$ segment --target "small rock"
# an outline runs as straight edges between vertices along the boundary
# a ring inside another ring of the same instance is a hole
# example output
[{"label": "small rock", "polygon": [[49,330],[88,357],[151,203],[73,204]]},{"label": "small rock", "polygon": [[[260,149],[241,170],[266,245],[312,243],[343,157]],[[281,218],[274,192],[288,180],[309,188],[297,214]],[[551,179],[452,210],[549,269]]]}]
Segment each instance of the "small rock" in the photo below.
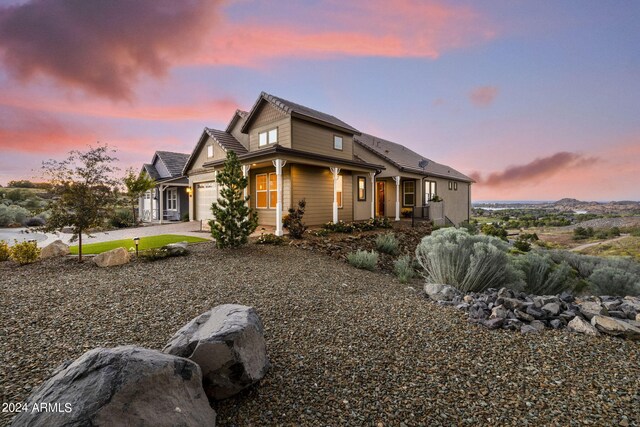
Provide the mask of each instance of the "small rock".
[{"label": "small rock", "polygon": [[591,324],[600,331],[609,335],[616,336],[620,336],[632,340],[640,340],[640,328],[637,328],[626,322],[610,317],[595,315],[591,320]]},{"label": "small rock", "polygon": [[626,314],[624,312],[620,311],[608,311],[609,318],[610,317],[621,319],[626,319],[628,318]]},{"label": "small rock", "polygon": [[481,323],[486,327],[491,330],[500,328],[503,324],[504,320],[504,318],[497,317],[486,320]]},{"label": "small rock", "polygon": [[518,309],[522,309],[523,307],[523,302],[517,299],[513,298],[502,298],[502,305],[506,308],[512,310]]},{"label": "small rock", "polygon": [[474,302],[474,298],[470,295],[466,295],[463,297],[463,301],[468,304],[472,304]]},{"label": "small rock", "polygon": [[498,306],[493,308],[491,312],[490,319],[499,318],[504,319],[508,317],[509,311],[504,306],[500,305]]},{"label": "small rock", "polygon": [[571,293],[567,291],[563,291],[559,296],[559,298],[563,301],[567,303],[573,302],[575,299]]},{"label": "small rock", "polygon": [[177,243],[173,243],[165,245],[160,249],[166,250],[168,255],[172,257],[177,256],[183,256],[188,254],[189,252],[187,248],[189,242],[179,242]]},{"label": "small rock", "polygon": [[594,301],[584,301],[579,304],[579,309],[582,314],[589,320],[596,315],[607,315],[608,313],[606,309],[602,306],[600,302]]},{"label": "small rock", "polygon": [[514,311],[515,316],[519,319],[526,322],[530,322],[536,319],[532,316],[520,310],[516,309]]},{"label": "small rock", "polygon": [[126,264],[130,262],[130,254],[125,248],[120,247],[109,251],[99,254],[93,258],[93,262],[100,267],[108,267],[121,265]]},{"label": "small rock", "polygon": [[564,328],[565,324],[565,322],[561,319],[554,319],[550,321],[550,324],[553,329],[560,329]]},{"label": "small rock", "polygon": [[530,323],[531,328],[532,327],[533,327],[540,332],[544,331],[544,330],[546,327],[544,323],[538,320],[535,320]]},{"label": "small rock", "polygon": [[577,315],[573,320],[571,320],[567,326],[570,331],[581,333],[588,335],[596,336],[599,335],[598,330],[592,325]]},{"label": "small rock", "polygon": [[65,244],[62,240],[56,240],[42,249],[40,256],[43,259],[64,256],[68,255],[70,252],[69,246]]},{"label": "small rock", "polygon": [[542,307],[542,310],[548,313],[553,316],[557,316],[560,313],[561,309],[560,305],[556,302],[549,302]]},{"label": "small rock", "polygon": [[623,303],[621,302],[623,301],[615,299],[617,300],[606,301],[601,304],[609,311],[615,310],[618,307]]},{"label": "small rock", "polygon": [[527,307],[526,311],[527,313],[528,314],[532,316],[536,319],[543,319],[546,317],[545,312],[536,308],[532,307]]},{"label": "small rock", "polygon": [[455,296],[461,293],[455,288],[453,286],[441,284],[432,284],[428,283],[424,285],[424,291],[432,300],[437,301],[452,301]]},{"label": "small rock", "polygon": [[533,326],[525,324],[525,325],[522,326],[520,330],[522,334],[538,333],[541,331]]}]

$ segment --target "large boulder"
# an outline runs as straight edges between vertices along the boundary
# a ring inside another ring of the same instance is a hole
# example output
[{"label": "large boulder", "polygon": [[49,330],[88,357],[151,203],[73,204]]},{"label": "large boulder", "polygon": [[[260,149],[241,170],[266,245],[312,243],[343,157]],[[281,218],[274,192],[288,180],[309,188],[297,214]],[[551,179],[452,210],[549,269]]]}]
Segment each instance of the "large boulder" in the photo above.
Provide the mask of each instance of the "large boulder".
[{"label": "large boulder", "polygon": [[610,317],[596,315],[591,320],[591,324],[600,331],[609,335],[618,336],[633,340],[640,340],[640,329],[627,322]]},{"label": "large boulder", "polygon": [[426,283],[424,286],[424,291],[429,297],[431,299],[435,301],[451,301],[457,296],[461,293],[454,287],[449,285],[439,284]]},{"label": "large boulder", "polygon": [[69,246],[65,244],[62,240],[56,240],[42,249],[40,256],[43,259],[65,256],[69,254],[70,252]]},{"label": "large boulder", "polygon": [[567,328],[571,331],[585,334],[595,336],[599,335],[598,330],[592,325],[580,317],[576,316],[568,323]]},{"label": "large boulder", "polygon": [[[140,426],[215,426],[216,413],[210,406],[202,388],[200,367],[190,360],[147,349],[128,346],[110,349],[98,348],[89,351],[73,362],[59,367],[51,378],[33,392],[27,401],[28,411],[19,413],[13,422],[13,426]],[[56,411],[32,411],[33,405],[43,403],[60,404]]]},{"label": "large boulder", "polygon": [[165,353],[189,358],[200,366],[203,376],[203,385],[208,397],[215,399],[222,399],[232,396],[263,378],[269,367],[262,322],[252,307],[232,304],[224,304],[216,307],[195,318],[177,332],[164,349]]},{"label": "large boulder", "polygon": [[590,321],[594,316],[599,315],[608,315],[607,309],[603,307],[601,303],[597,301],[583,301],[579,303],[579,309],[582,314]]},{"label": "large boulder", "polygon": [[172,257],[179,256],[183,256],[188,254],[188,242],[184,241],[184,242],[173,243],[163,246],[162,249],[166,251],[168,255]]},{"label": "large boulder", "polygon": [[130,254],[125,248],[120,247],[109,251],[99,254],[93,258],[94,263],[100,267],[108,267],[121,265],[126,264],[130,262]]}]

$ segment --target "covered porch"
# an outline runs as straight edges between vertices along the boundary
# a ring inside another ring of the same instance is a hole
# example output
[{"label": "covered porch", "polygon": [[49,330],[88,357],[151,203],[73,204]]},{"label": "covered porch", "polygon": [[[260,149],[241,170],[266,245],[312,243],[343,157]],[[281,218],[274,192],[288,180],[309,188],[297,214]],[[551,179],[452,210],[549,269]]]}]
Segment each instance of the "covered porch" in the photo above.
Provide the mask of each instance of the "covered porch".
[{"label": "covered porch", "polygon": [[181,177],[159,181],[158,180],[155,188],[146,192],[140,199],[139,204],[139,218],[144,222],[154,222],[158,223],[182,221],[185,214],[188,215],[190,191],[188,180],[186,177]]},{"label": "covered porch", "polygon": [[444,202],[432,200],[437,196],[437,183],[423,176],[411,174],[402,174],[396,175],[380,174],[375,179],[375,216],[380,217],[387,217],[398,221],[403,218],[431,220],[438,225],[444,225],[446,221],[444,210]]}]

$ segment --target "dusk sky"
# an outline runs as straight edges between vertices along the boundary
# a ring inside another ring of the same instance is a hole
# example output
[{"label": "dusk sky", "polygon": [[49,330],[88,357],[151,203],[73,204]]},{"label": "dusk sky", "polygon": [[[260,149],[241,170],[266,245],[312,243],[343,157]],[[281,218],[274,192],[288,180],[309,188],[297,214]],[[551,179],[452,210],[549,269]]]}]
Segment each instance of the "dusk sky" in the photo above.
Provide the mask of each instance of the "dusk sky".
[{"label": "dusk sky", "polygon": [[262,90],[333,115],[362,131],[405,145],[430,159],[447,164],[477,180],[472,189],[473,200],[553,200],[569,196],[585,200],[640,200],[640,0],[523,1],[516,0],[456,1],[382,0],[343,1],[191,0],[0,0],[0,183],[37,176],[41,162],[50,158],[62,159],[70,149],[82,149],[99,141],[116,148],[121,170],[150,161],[155,150],[191,152],[205,126],[224,129],[236,108],[249,110]]}]

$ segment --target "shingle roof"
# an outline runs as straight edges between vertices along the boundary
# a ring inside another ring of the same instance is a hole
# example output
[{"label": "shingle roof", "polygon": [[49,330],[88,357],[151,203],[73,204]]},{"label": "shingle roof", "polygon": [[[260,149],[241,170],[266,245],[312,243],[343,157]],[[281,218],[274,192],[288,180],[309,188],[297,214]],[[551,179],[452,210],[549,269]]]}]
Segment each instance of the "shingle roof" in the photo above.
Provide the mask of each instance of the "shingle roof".
[{"label": "shingle roof", "polygon": [[290,115],[297,115],[301,117],[319,121],[334,127],[342,129],[355,134],[361,134],[358,130],[339,119],[334,116],[316,110],[272,95],[263,91],[254,105],[242,129],[243,132],[246,132],[252,117],[255,113],[261,101],[264,100],[268,102],[284,113]]},{"label": "shingle roof", "polygon": [[144,163],[143,168],[147,173],[153,180],[157,180],[161,177],[154,165],[150,164],[145,164]]},{"label": "shingle roof", "polygon": [[429,175],[469,182],[474,182],[471,178],[446,165],[435,162],[413,151],[402,145],[368,134],[362,134],[353,138],[355,142],[369,150],[380,157],[388,161],[400,169],[420,174]]},{"label": "shingle roof", "polygon": [[161,161],[165,164],[172,178],[182,176],[182,171],[190,156],[189,154],[172,152],[164,151],[158,151],[154,154],[159,157]]},{"label": "shingle roof", "polygon": [[237,109],[234,114],[234,115],[228,125],[227,124],[226,132],[231,132],[232,128],[239,119],[245,119],[249,114],[248,112],[238,109]]},{"label": "shingle roof", "polygon": [[247,152],[247,149],[234,137],[229,133],[217,129],[205,128],[205,132],[212,138],[218,142],[225,150],[230,150],[235,152],[238,154],[242,154]]}]

